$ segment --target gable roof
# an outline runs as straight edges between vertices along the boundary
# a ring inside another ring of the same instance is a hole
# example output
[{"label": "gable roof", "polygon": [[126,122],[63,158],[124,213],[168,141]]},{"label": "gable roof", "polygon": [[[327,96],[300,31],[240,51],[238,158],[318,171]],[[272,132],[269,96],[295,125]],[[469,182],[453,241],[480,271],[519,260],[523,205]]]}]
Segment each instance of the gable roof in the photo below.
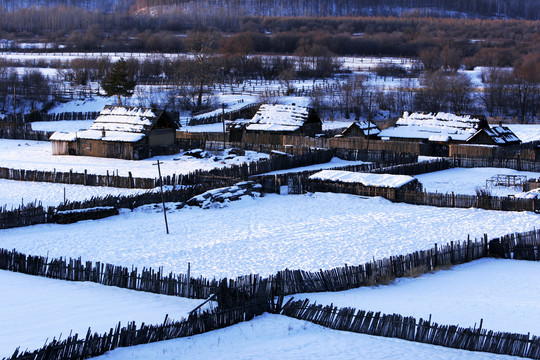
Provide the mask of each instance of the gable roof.
[{"label": "gable roof", "polygon": [[349,183],[358,183],[367,186],[398,188],[416,180],[414,177],[406,175],[395,175],[385,174],[365,173],[336,170],[323,170],[310,176],[309,179],[317,180],[330,181]]},{"label": "gable roof", "polygon": [[480,130],[489,127],[485,118],[479,116],[475,117],[471,115],[457,115],[443,112],[435,113],[422,113],[418,112],[412,113],[404,112],[403,116],[397,121],[396,126],[381,131],[379,137],[419,139],[423,139],[433,141],[447,141],[451,140],[462,141],[466,141],[474,135]]},{"label": "gable roof", "polygon": [[516,144],[522,142],[508,127],[500,126],[495,126],[484,130],[486,134],[491,137],[495,144],[499,145],[512,144]]},{"label": "gable roof", "polygon": [[[49,140],[73,141],[77,138],[96,140],[126,142],[137,142],[141,140],[155,128],[158,122],[164,114],[164,112],[147,108],[114,106],[107,105],[100,113],[88,130],[72,133],[54,133]],[[166,119],[167,124],[176,128],[176,126],[170,119]]]},{"label": "gable roof", "polygon": [[344,135],[351,131],[355,128],[360,131],[366,136],[373,136],[377,135],[381,132],[377,125],[370,121],[366,120],[360,120],[352,123],[341,133]]},{"label": "gable roof", "polygon": [[289,132],[298,130],[308,119],[310,112],[310,108],[293,105],[279,105],[263,104],[252,119],[248,123],[246,130]]}]

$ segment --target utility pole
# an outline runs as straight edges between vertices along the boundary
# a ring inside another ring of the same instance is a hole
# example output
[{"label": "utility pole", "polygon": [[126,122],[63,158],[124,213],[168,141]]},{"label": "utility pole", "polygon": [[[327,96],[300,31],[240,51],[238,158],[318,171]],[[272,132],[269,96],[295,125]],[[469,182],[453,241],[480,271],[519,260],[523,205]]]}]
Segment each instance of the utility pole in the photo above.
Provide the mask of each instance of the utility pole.
[{"label": "utility pole", "polygon": [[370,157],[369,156],[369,150],[370,126],[372,114],[371,113],[371,109],[372,103],[371,105],[372,99],[372,95],[370,91],[369,96],[368,113],[367,128],[368,126],[367,139],[366,156]]},{"label": "utility pole", "polygon": [[224,108],[225,110],[225,105],[226,104],[222,103],[222,117],[223,135],[223,150],[225,150],[226,144],[226,134],[225,119],[225,115]]},{"label": "utility pole", "polygon": [[160,168],[160,164],[162,164],[158,159],[156,164],[155,162],[153,165],[157,165],[158,166],[158,170],[160,186],[161,195],[163,210],[165,223],[166,229],[166,233],[169,234],[168,224],[167,220],[165,203],[164,203],[163,184]]}]

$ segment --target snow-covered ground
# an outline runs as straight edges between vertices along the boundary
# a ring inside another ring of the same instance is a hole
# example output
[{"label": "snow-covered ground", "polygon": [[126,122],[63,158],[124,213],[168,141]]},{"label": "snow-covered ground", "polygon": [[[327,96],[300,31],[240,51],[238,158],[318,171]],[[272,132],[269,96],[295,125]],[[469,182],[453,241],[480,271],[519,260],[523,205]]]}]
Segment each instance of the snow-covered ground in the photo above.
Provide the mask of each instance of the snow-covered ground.
[{"label": "snow-covered ground", "polygon": [[315,324],[279,315],[264,314],[248,322],[244,322],[227,328],[189,337],[126,348],[119,348],[94,359],[105,360],[144,360],[148,359],[163,360],[183,359],[198,360],[216,359],[229,360],[247,360],[256,359],[279,360],[285,359],[296,360],[326,359],[337,360],[347,360],[368,359],[372,360],[395,359],[409,360],[428,359],[438,360],[467,359],[516,359],[514,357],[446,348],[396,339],[372,336],[328,329]]},{"label": "snow-covered ground", "polygon": [[[140,292],[86,282],[72,282],[57,280],[0,270],[0,320],[0,358],[10,356],[19,345],[22,350],[32,350],[42,347],[48,338],[50,342],[53,337],[65,339],[72,331],[84,337],[90,326],[93,332],[103,333],[116,326],[120,321],[124,327],[128,322],[135,321],[139,325],[143,322],[149,324],[158,324],[163,322],[167,313],[170,318],[179,320],[200,304],[203,300],[198,300]],[[208,303],[205,308],[213,305]]]},{"label": "snow-covered ground", "polygon": [[40,202],[44,206],[57,206],[64,201],[64,194],[67,201],[81,201],[95,197],[103,197],[107,195],[128,195],[142,193],[150,190],[116,188],[53,183],[39,182],[19,181],[0,179],[0,206],[7,205],[8,209],[12,207],[17,207],[22,204]]},{"label": "snow-covered ground", "polygon": [[91,220],[67,225],[45,224],[0,231],[0,247],[17,250],[29,254],[47,254],[51,257],[67,256],[128,266],[164,267],[165,272],[185,273],[189,261],[192,265],[192,275],[211,277],[231,277],[255,273],[267,275],[285,268],[315,271],[351,264],[358,264],[392,255],[398,255],[432,247],[434,243],[445,244],[450,241],[465,241],[468,235],[479,238],[486,232],[490,238],[514,232],[528,231],[540,227],[540,216],[530,212],[507,212],[394,204],[381,198],[367,198],[346,194],[317,193],[309,195],[269,195],[262,198],[249,198],[229,203],[228,207],[208,209],[192,208],[175,209],[175,204],[169,203],[167,215],[170,234],[165,234],[163,215],[158,205],[143,206],[132,212],[125,210],[120,215],[99,220]]},{"label": "snow-covered ground", "polygon": [[455,194],[476,195],[476,188],[486,189],[490,191],[492,195],[499,196],[515,195],[522,192],[522,188],[506,187],[498,187],[486,186],[486,180],[496,175],[520,175],[536,179],[540,178],[540,173],[519,171],[505,168],[453,168],[451,169],[423,174],[414,176],[422,183],[424,189],[428,192],[449,193],[454,192]]},{"label": "snow-covered ground", "polygon": [[214,153],[212,157],[199,159],[189,156],[182,156],[182,153],[173,155],[154,157],[142,160],[127,160],[107,158],[80,156],[68,156],[52,155],[52,144],[48,142],[21,140],[12,140],[0,139],[0,166],[17,169],[51,171],[55,170],[67,172],[71,169],[75,172],[83,173],[85,169],[91,174],[106,174],[109,170],[109,174],[116,173],[120,176],[127,176],[130,171],[134,177],[145,177],[153,178],[158,176],[157,167],[153,165],[157,160],[162,161],[161,172],[163,176],[175,174],[185,174],[198,170],[210,170],[216,168],[240,164],[251,161],[255,161],[269,157],[269,155],[246,150],[246,156],[236,156],[230,159],[225,159],[226,155],[222,152]]},{"label": "snow-covered ground", "polygon": [[325,305],[333,303],[336,307],[351,307],[364,310],[377,311],[387,314],[397,313],[406,316],[427,319],[432,314],[432,321],[442,324],[466,327],[478,327],[481,319],[483,319],[483,328],[491,330],[540,335],[540,305],[538,301],[540,290],[536,277],[540,271],[540,262],[497,259],[482,259],[476,261],[418,277],[397,279],[393,284],[374,287],[364,287],[340,292],[301,294],[294,295],[294,299],[305,299]]}]

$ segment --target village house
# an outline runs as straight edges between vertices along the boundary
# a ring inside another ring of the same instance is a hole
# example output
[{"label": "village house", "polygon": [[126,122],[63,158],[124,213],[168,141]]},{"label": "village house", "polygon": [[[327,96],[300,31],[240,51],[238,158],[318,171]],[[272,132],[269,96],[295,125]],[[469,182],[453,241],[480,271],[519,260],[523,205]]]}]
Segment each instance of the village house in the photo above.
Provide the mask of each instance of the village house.
[{"label": "village house", "polygon": [[397,121],[395,126],[385,129],[380,132],[379,137],[384,140],[398,140],[417,141],[436,144],[465,144],[508,145],[519,144],[520,140],[508,128],[500,126],[491,129],[485,117],[481,115],[457,115],[449,113],[423,113],[419,112],[411,113],[405,112],[401,118]]},{"label": "village house", "polygon": [[295,104],[289,105],[279,105],[263,104],[251,120],[234,121],[229,124],[228,128],[232,141],[240,141],[241,135],[298,135],[313,136],[322,132],[322,124],[321,120],[314,110],[308,107],[296,106]]},{"label": "village house", "polygon": [[132,160],[138,160],[157,155],[176,153],[178,150],[175,145],[176,124],[166,112],[152,109],[136,107],[106,106],[88,130],[67,133],[63,132],[56,132],[51,135],[50,139],[53,149],[53,155],[75,155],[117,158]]},{"label": "village house", "polygon": [[366,120],[360,120],[354,122],[348,127],[339,135],[336,137],[358,137],[366,139],[369,138],[378,138],[380,131],[377,125],[370,121]]},{"label": "village house", "polygon": [[308,185],[309,191],[318,192],[326,192],[347,193],[368,196],[381,196],[391,200],[396,199],[396,195],[398,191],[406,190],[411,191],[422,191],[422,185],[416,178],[406,175],[397,175],[355,172],[338,170],[322,170],[310,176]]}]

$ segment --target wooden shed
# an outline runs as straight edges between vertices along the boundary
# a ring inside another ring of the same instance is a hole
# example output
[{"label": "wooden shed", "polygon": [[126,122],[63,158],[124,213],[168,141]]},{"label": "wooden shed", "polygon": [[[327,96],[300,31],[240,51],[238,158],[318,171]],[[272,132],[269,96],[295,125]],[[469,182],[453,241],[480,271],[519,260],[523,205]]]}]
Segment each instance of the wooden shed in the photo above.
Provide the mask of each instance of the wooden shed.
[{"label": "wooden shed", "polygon": [[299,135],[312,136],[322,132],[322,123],[320,118],[312,108],[293,105],[279,105],[263,104],[252,119],[237,124],[233,122],[228,129],[242,130],[248,134],[290,135]]},{"label": "wooden shed", "polygon": [[412,113],[404,112],[394,127],[387,128],[380,132],[379,137],[383,139],[394,140],[402,140],[428,142],[449,144],[452,143],[465,143],[480,130],[485,129],[489,129],[489,124],[483,115],[459,115],[441,112],[437,113],[428,113],[416,112]]},{"label": "wooden shed", "polygon": [[396,199],[396,191],[403,190],[418,191],[422,191],[422,185],[416,178],[406,175],[376,174],[336,170],[323,170],[314,174],[309,177],[309,183],[310,191],[315,191],[345,193],[349,193],[358,195],[377,196],[382,196],[389,199]]},{"label": "wooden shed", "polygon": [[341,133],[341,137],[358,137],[366,139],[369,138],[377,138],[380,132],[380,130],[377,125],[370,121],[366,120],[362,120],[354,122]]},{"label": "wooden shed", "polygon": [[117,158],[132,160],[138,160],[157,155],[174,153],[178,150],[175,145],[175,141],[177,125],[166,112],[146,108],[134,107],[106,106],[88,130],[67,133],[61,132],[55,132],[49,139],[53,145],[53,155],[75,155]]}]

